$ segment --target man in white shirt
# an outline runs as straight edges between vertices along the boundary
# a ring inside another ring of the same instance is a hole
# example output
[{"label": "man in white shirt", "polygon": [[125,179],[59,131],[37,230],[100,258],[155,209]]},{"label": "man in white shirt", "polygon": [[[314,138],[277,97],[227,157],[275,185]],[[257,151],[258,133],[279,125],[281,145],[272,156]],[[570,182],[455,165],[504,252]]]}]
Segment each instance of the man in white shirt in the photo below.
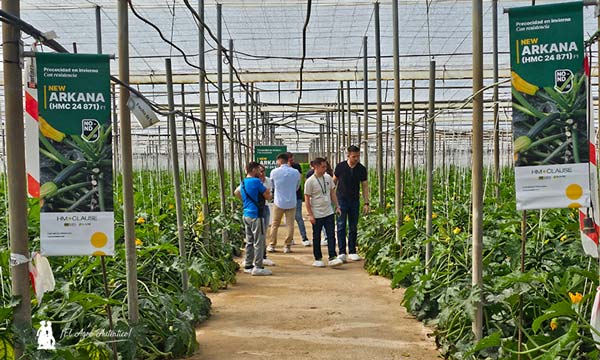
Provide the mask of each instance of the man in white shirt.
[{"label": "man in white shirt", "polygon": [[285,153],[277,155],[277,163],[279,167],[271,171],[270,176],[274,192],[273,219],[271,224],[270,243],[267,249],[270,253],[276,251],[278,229],[281,223],[284,213],[286,218],[286,225],[288,229],[288,233],[285,240],[283,253],[287,253],[291,252],[291,246],[293,238],[295,214],[297,201],[296,192],[299,188],[301,175],[297,170],[288,165],[289,156]]},{"label": "man in white shirt", "polygon": [[334,211],[332,204],[335,206],[335,213],[341,214],[336,194],[334,190],[335,186],[332,177],[326,173],[327,167],[327,161],[323,158],[319,157],[313,160],[314,175],[307,179],[305,185],[304,189],[306,208],[313,230],[313,253],[315,260],[312,266],[319,267],[324,267],[320,245],[321,229],[325,227],[328,248],[329,266],[332,267],[341,265],[344,262],[338,258],[335,250]]}]

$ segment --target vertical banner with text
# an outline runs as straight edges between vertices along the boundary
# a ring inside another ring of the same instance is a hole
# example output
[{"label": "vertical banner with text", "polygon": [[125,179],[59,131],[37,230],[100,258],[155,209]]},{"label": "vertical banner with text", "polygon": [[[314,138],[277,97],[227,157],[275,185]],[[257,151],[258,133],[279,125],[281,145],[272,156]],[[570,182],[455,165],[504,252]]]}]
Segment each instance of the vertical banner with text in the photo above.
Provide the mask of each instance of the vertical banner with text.
[{"label": "vertical banner with text", "polygon": [[258,146],[258,145],[254,147],[254,151],[255,161],[265,166],[266,174],[267,177],[270,176],[270,172],[277,167],[276,163],[276,159],[279,154],[287,151],[287,146],[283,145],[268,145]]},{"label": "vertical banner with text", "polygon": [[114,233],[112,153],[112,133],[110,117],[110,74],[108,55],[36,53],[37,69],[39,118],[40,184],[41,213],[40,217],[41,237],[41,251],[43,255],[114,255]]},{"label": "vertical banner with text", "polygon": [[587,79],[584,63],[583,20],[583,2],[567,3],[511,8],[509,13],[512,89],[516,197],[518,210],[569,207],[574,208],[590,206],[590,173],[589,130],[587,112]]}]

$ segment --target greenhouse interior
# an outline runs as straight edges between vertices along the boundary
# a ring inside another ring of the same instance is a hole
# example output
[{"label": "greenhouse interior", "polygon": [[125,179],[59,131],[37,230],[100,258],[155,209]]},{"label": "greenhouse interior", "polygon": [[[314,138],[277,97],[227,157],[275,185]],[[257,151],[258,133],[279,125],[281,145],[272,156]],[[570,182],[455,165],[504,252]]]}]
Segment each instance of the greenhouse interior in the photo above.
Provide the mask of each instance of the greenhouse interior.
[{"label": "greenhouse interior", "polygon": [[0,359],[598,359],[600,355],[600,224],[597,152],[600,87],[600,1],[526,0],[47,0],[2,0],[1,5],[3,66],[0,90],[0,292]]}]

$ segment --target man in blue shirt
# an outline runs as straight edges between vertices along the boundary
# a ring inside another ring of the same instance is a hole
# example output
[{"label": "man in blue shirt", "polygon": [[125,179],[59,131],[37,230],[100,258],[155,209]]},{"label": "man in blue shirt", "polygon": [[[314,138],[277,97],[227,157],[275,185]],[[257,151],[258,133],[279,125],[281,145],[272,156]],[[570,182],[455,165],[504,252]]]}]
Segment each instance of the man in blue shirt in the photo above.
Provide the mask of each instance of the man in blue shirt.
[{"label": "man in blue shirt", "polygon": [[270,252],[274,252],[277,244],[277,233],[284,213],[286,218],[286,225],[288,229],[288,233],[285,240],[284,253],[290,253],[293,236],[297,199],[296,193],[300,186],[300,180],[301,176],[299,172],[288,165],[289,157],[285,152],[277,156],[277,164],[279,167],[271,171],[270,177],[275,195],[274,197],[273,218],[271,226],[270,243],[267,249]]},{"label": "man in blue shirt", "polygon": [[263,264],[263,257],[265,246],[265,232],[263,219],[264,215],[264,201],[272,198],[270,190],[265,187],[259,178],[260,176],[261,165],[256,162],[250,162],[246,167],[247,176],[235,192],[235,195],[243,201],[243,220],[245,228],[246,245],[245,250],[246,255],[245,260],[244,272],[249,273],[255,276],[263,276],[272,274],[271,270],[264,269]]}]

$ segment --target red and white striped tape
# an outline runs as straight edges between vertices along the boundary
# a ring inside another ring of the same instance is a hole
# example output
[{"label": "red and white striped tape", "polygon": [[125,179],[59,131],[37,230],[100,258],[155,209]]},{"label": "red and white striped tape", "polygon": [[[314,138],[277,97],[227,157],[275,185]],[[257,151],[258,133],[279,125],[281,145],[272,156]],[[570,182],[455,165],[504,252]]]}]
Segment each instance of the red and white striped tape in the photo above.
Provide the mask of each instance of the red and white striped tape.
[{"label": "red and white striped tape", "polygon": [[37,85],[35,61],[34,57],[25,59],[25,77],[26,81],[25,86],[25,132],[26,140],[25,142],[27,181],[28,192],[29,196],[36,198],[40,195],[40,176],[39,153],[39,133],[38,110]]}]

